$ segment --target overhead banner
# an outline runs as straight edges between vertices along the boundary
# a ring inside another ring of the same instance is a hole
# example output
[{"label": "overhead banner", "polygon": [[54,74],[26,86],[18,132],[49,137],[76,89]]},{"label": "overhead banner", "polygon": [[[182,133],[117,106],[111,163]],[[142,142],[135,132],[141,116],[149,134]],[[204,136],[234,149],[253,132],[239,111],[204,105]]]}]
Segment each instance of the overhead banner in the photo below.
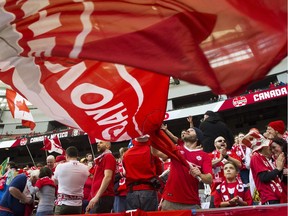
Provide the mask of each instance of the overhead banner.
[{"label": "overhead banner", "polygon": [[288,90],[287,85],[283,86],[279,86],[265,90],[262,91],[258,91],[248,94],[235,97],[225,100],[218,110],[216,111],[221,111],[225,110],[230,109],[241,107],[252,104],[269,100],[275,99],[280,97],[287,96],[287,92]]},{"label": "overhead banner", "polygon": [[48,139],[52,139],[56,136],[57,136],[61,139],[62,138],[72,137],[79,136],[87,134],[77,129],[67,129],[69,130],[65,130],[57,132],[49,132],[45,134],[30,136],[22,137],[12,140],[1,141],[0,144],[0,149],[3,148],[8,148],[22,146],[41,142],[41,144],[46,136]]},{"label": "overhead banner", "polygon": [[244,95],[233,97],[222,101],[214,102],[197,106],[166,112],[164,121],[167,121],[175,119],[184,118],[191,115],[197,116],[198,115],[203,115],[206,111],[211,110],[215,112],[224,111],[224,110],[233,109],[241,107],[248,105],[251,105],[256,103],[263,102],[271,100],[282,97],[287,97],[288,88],[287,85],[283,85],[255,92],[254,92]]}]

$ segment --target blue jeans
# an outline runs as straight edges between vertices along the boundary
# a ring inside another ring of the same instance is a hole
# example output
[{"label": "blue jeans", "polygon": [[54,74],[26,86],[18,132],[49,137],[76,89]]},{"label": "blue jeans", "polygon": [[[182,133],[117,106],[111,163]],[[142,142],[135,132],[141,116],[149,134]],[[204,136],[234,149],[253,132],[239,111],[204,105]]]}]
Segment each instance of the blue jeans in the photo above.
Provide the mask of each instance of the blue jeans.
[{"label": "blue jeans", "polygon": [[158,205],[158,201],[157,192],[153,190],[140,190],[142,191],[138,191],[128,192],[128,193],[126,197],[126,210],[140,209],[144,211],[157,211]]},{"label": "blue jeans", "polygon": [[36,212],[36,216],[41,216],[54,215],[53,211],[45,211],[41,212]]},{"label": "blue jeans", "polygon": [[126,196],[115,196],[114,204],[113,208],[113,212],[116,213],[125,212],[126,210]]}]

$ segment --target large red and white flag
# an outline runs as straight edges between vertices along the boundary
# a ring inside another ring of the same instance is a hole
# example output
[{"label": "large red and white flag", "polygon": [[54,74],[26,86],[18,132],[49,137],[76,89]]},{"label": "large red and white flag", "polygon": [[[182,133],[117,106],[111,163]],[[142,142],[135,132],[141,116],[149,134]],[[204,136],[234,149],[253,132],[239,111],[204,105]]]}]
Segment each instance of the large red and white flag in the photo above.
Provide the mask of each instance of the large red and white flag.
[{"label": "large red and white flag", "polygon": [[214,1],[210,0],[178,0],[170,1],[162,0],[149,2],[134,0],[113,0],[83,1],[65,0],[29,1],[6,0],[1,4],[0,23],[1,30],[0,51],[0,64],[1,80],[20,92],[36,106],[55,120],[87,132],[90,136],[104,140],[118,141],[131,139],[159,129],[164,117],[168,93],[168,75],[200,85],[208,85],[216,94],[237,94],[252,82],[261,79],[278,63],[287,56],[287,0],[255,0],[251,1],[237,0]]},{"label": "large red and white flag", "polygon": [[42,150],[46,150],[50,153],[55,152],[59,154],[63,154],[63,155],[65,154],[65,150],[62,147],[60,140],[57,135],[55,136],[51,139],[47,138],[49,137],[44,137],[43,144],[43,148],[40,149]]},{"label": "large red and white flag", "polygon": [[32,114],[29,109],[27,105],[27,100],[24,98],[19,94],[13,90],[9,89],[6,89],[6,97],[9,108],[13,117],[14,118],[23,120],[22,121],[22,125],[28,127],[32,130],[34,129],[36,125],[34,122],[34,120]]}]

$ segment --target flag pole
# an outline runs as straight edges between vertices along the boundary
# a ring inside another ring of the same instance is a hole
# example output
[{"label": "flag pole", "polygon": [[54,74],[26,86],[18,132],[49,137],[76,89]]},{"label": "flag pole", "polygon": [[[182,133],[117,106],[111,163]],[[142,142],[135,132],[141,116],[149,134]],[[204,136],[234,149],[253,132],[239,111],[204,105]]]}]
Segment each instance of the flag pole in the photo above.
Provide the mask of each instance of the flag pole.
[{"label": "flag pole", "polygon": [[93,148],[91,143],[89,142],[90,143],[90,147],[92,152],[93,158],[95,158],[95,156]]},{"label": "flag pole", "polygon": [[34,165],[35,166],[36,166],[35,162],[29,149],[27,145],[25,145],[29,154]]}]

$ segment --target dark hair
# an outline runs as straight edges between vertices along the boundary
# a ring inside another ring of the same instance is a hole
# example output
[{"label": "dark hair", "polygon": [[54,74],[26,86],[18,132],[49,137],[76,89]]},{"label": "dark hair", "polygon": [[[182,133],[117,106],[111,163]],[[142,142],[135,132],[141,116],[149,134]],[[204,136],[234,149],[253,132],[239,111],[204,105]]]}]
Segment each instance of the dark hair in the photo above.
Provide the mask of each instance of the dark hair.
[{"label": "dark hair", "polygon": [[93,157],[92,153],[87,153],[85,157],[88,157],[90,155]]},{"label": "dark hair", "polygon": [[276,137],[272,139],[272,141],[279,145],[284,153],[284,154],[287,159],[287,145],[288,145],[286,141],[287,140],[285,140],[282,138]]},{"label": "dark hair", "polygon": [[53,173],[50,168],[46,167],[43,167],[40,169],[39,178],[42,178],[48,176],[50,179],[51,177],[53,174]]},{"label": "dark hair", "polygon": [[14,168],[17,169],[17,166],[15,162],[11,161],[9,162],[8,163],[8,164],[10,168]]},{"label": "dark hair", "polygon": [[75,146],[71,146],[67,148],[66,151],[66,155],[69,157],[76,157],[77,159],[78,155],[78,150]]},{"label": "dark hair", "polygon": [[226,166],[224,165],[229,164],[233,165],[236,170],[236,172],[239,172],[239,169],[236,164],[232,161],[228,161],[223,165]]}]

